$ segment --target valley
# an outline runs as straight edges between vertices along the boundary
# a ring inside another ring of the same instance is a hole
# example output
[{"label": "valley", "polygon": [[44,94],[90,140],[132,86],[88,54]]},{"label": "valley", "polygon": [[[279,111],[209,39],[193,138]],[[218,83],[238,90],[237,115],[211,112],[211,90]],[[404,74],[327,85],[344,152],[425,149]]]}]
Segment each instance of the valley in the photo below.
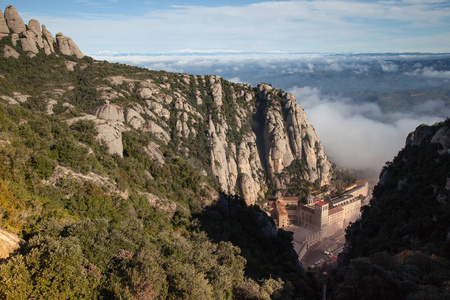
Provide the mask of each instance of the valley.
[{"label": "valley", "polygon": [[[317,90],[305,87],[287,92],[270,83],[247,84],[228,80],[218,75],[167,72],[99,60],[83,54],[73,40],[61,33],[54,35],[34,18],[25,23],[13,6],[8,6],[0,16],[0,250],[0,299],[320,299],[324,288],[331,299],[408,299],[445,298],[449,295],[450,221],[450,141],[449,119],[430,125],[421,125],[401,140],[400,152],[383,166],[373,192],[366,180],[328,156],[328,149],[351,155],[355,164],[366,166],[358,158],[363,151],[345,151],[337,144],[325,147],[301,104],[307,105]],[[446,85],[436,85],[436,89],[421,87],[413,92],[392,90],[358,94],[366,104],[347,106],[348,119],[375,111],[367,109],[367,102],[386,103],[385,110],[408,107],[414,97],[420,105],[430,94],[440,98],[437,108],[447,107]],[[389,62],[369,69],[383,77],[379,82],[390,82],[395,71],[410,72],[418,62]],[[447,59],[439,57],[420,67],[419,74],[446,75]],[[350,131],[333,122],[330,127],[357,137],[362,130],[355,125]],[[334,136],[355,148],[343,132]],[[327,69],[323,76],[338,76]],[[392,146],[385,140],[378,148]],[[330,114],[321,120],[333,121]],[[390,129],[381,131],[388,137]]]}]

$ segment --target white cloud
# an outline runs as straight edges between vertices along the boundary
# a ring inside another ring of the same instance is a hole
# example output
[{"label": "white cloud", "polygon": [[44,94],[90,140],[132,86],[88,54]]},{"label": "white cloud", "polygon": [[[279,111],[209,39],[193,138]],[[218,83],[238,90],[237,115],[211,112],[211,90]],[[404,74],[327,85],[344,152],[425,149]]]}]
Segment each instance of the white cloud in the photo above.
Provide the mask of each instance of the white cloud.
[{"label": "white cloud", "polygon": [[394,72],[398,70],[398,66],[396,64],[389,62],[381,62],[380,65],[383,71],[386,72]]},{"label": "white cloud", "polygon": [[429,67],[421,68],[419,65],[418,68],[412,72],[408,72],[404,73],[407,75],[414,76],[421,76],[429,78],[446,79],[450,80],[450,71],[438,71],[433,68]]},{"label": "white cloud", "polygon": [[[380,171],[385,162],[391,160],[404,146],[407,135],[422,123],[433,124],[443,119],[437,117],[403,113],[393,113],[383,112],[376,104],[366,103],[359,105],[350,102],[349,99],[323,96],[317,88],[307,87],[294,87],[288,91],[293,93],[300,104],[305,110],[309,120],[315,128],[330,159],[343,167],[362,170],[369,169]],[[412,109],[417,112],[429,111],[438,107],[445,106],[445,103],[431,101]]]},{"label": "white cloud", "polygon": [[424,68],[423,71],[422,75],[426,77],[437,78],[446,79],[450,79],[450,71],[437,71],[432,68]]}]

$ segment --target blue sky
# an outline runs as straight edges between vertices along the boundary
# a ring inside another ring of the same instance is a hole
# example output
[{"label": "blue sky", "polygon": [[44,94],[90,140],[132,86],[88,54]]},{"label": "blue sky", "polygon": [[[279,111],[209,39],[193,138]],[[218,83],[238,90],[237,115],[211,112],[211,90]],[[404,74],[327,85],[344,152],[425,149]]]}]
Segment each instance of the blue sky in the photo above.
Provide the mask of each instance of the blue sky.
[{"label": "blue sky", "polygon": [[92,55],[102,52],[125,53],[150,53],[189,52],[193,50],[210,51],[274,52],[301,53],[308,52],[335,53],[424,52],[450,52],[450,1],[432,0],[401,0],[368,1],[338,0],[306,1],[262,1],[240,0],[209,1],[165,0],[161,1],[139,0],[38,0],[11,1],[0,0],[2,12],[8,4],[14,5],[26,23],[33,17],[46,26],[53,33],[62,32],[73,39],[84,53]]}]

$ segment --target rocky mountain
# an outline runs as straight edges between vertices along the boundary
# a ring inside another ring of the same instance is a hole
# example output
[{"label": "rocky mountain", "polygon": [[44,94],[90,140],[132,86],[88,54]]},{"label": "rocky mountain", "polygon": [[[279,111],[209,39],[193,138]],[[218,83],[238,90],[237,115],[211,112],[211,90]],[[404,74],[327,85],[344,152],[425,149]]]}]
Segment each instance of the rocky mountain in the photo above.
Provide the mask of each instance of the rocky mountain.
[{"label": "rocky mountain", "polygon": [[[123,155],[122,133],[128,131],[149,132],[154,138],[154,146],[143,145],[153,157],[159,148],[168,146],[180,155],[194,160],[202,173],[214,177],[219,188],[229,194],[240,193],[250,205],[264,198],[269,185],[279,194],[288,194],[289,185],[300,184],[292,178],[298,173],[305,184],[315,183],[317,187],[329,184],[332,176],[331,166],[315,131],[294,96],[264,84],[253,87],[248,85],[231,83],[218,76],[196,76],[192,75],[148,72],[130,68],[130,75],[104,75],[88,78],[93,82],[86,82],[85,77],[97,71],[102,62],[83,61],[67,58],[65,62],[68,72],[73,72],[77,79],[61,82],[58,88],[36,90],[25,96],[22,89],[3,91],[1,97],[9,103],[18,103],[29,97],[40,98],[49,114],[55,114],[53,107],[61,106],[78,108],[77,116],[66,120],[69,125],[81,120],[93,121],[98,132],[97,138],[105,142],[111,154]],[[44,26],[40,29],[39,22],[32,19],[26,27],[14,7],[8,6],[5,11],[5,25],[2,30],[6,35],[3,39],[4,56],[17,58],[21,52],[31,57],[43,52],[48,55],[53,53],[82,58],[82,54],[72,40],[59,33],[54,39]],[[286,169],[295,161],[299,162],[301,168]],[[87,89],[88,95],[80,95],[81,89]],[[11,79],[5,73],[5,82]],[[93,100],[82,99],[88,96]]]},{"label": "rocky mountain", "polygon": [[359,299],[363,298],[394,299],[444,299],[450,296],[448,285],[450,278],[450,156],[450,118],[445,121],[432,126],[422,125],[408,136],[405,146],[392,161],[387,163],[381,172],[379,183],[375,186],[370,206],[363,207],[361,220],[351,225],[347,230],[347,244],[338,269],[331,279],[332,292],[335,299]]},{"label": "rocky mountain", "polygon": [[33,20],[26,25],[12,6],[8,6],[0,23],[0,100],[0,248],[0,282],[0,298],[13,299],[226,299],[315,298],[314,280],[305,273],[292,246],[292,234],[277,229],[273,220],[255,204],[277,194],[300,196],[311,188],[329,184],[332,176],[331,166],[313,128],[293,96],[266,84],[254,86],[231,83],[218,76],[198,76],[157,71],[94,60],[81,54],[73,41],[58,33],[55,39],[44,26]]}]

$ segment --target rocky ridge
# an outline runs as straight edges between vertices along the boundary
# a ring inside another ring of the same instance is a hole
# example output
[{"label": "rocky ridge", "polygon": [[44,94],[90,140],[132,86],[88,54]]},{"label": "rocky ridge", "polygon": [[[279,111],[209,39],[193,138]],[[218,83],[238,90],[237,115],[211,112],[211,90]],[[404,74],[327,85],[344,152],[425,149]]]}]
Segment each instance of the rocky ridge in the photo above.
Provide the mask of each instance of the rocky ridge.
[{"label": "rocky ridge", "polygon": [[[194,157],[201,161],[198,166],[202,172],[215,178],[218,185],[224,192],[232,194],[239,193],[245,198],[248,204],[255,204],[259,198],[264,198],[268,185],[272,185],[279,195],[285,195],[292,176],[284,171],[295,160],[300,160],[305,167],[304,179],[308,182],[318,182],[320,186],[329,184],[331,179],[331,165],[326,156],[317,135],[302,109],[293,95],[277,90],[267,84],[261,84],[256,88],[243,84],[232,84],[217,76],[190,76],[174,74],[161,83],[157,83],[151,79],[139,80],[123,77],[107,77],[102,86],[96,87],[105,103],[99,106],[90,114],[67,120],[70,125],[81,119],[90,120],[96,124],[99,139],[104,141],[108,146],[111,154],[123,156],[122,132],[132,130],[151,133],[156,140],[150,145],[143,145],[148,153],[149,158],[161,165],[165,161],[159,147],[173,146],[181,156]],[[114,102],[134,96],[140,96],[142,103],[133,102],[125,105]],[[209,157],[198,157],[200,152],[205,153]],[[167,90],[170,86],[179,86],[179,88]],[[205,106],[211,106],[208,111]]]},{"label": "rocky ridge", "polygon": [[[68,81],[52,89],[44,88],[34,95],[22,95],[23,91],[14,91],[0,98],[12,105],[20,105],[30,98],[44,99],[47,114],[54,114],[55,108],[59,108],[59,113],[78,111],[65,121],[70,125],[80,120],[86,120],[94,123],[98,134],[97,139],[102,141],[108,146],[110,154],[122,156],[124,150],[122,134],[129,131],[150,134],[153,140],[149,145],[142,145],[151,160],[160,165],[164,164],[163,148],[192,161],[203,174],[214,178],[219,188],[229,194],[241,194],[250,205],[266,197],[266,192],[270,189],[277,195],[291,195],[288,188],[293,185],[314,184],[318,187],[329,184],[332,176],[331,166],[314,129],[293,95],[274,88],[266,83],[255,87],[245,84],[230,83],[219,76],[204,76],[135,70],[131,67],[125,71],[128,75],[99,73],[98,68],[112,68],[108,63],[74,59],[65,63]],[[57,49],[64,54],[82,58],[81,53],[71,39],[59,34],[54,38],[42,24],[32,19],[26,27],[12,5],[5,9],[5,28],[0,17],[0,32],[10,32],[3,39],[14,39],[17,34],[23,49],[30,57],[42,50],[48,55]],[[4,57],[19,57],[19,51],[9,44],[4,46]]]},{"label": "rocky ridge", "polygon": [[0,12],[0,38],[10,37],[11,41],[11,45],[5,45],[3,50],[5,57],[11,57],[18,58],[20,50],[17,47],[17,43],[20,42],[21,48],[28,56],[33,57],[41,51],[48,55],[56,53],[55,49],[58,49],[63,55],[73,55],[81,59],[84,55],[70,37],[65,37],[62,33],[58,33],[55,39],[43,24],[41,28],[41,24],[36,20],[31,18],[27,26],[14,7],[15,6],[10,5],[6,7],[4,14]]}]

